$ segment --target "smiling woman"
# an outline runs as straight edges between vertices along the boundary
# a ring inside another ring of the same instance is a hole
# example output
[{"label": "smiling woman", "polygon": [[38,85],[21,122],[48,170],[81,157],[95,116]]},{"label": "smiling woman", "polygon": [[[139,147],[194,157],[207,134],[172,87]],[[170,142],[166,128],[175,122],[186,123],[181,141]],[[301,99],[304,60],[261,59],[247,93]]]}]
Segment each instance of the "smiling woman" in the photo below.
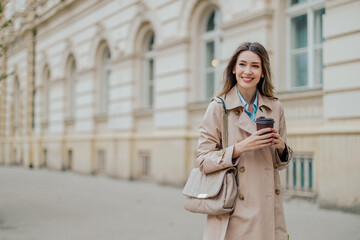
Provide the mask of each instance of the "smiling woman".
[{"label": "smiling woman", "polygon": [[[204,240],[238,239],[256,240],[260,239],[275,240],[283,240],[288,239],[280,190],[281,186],[280,181],[279,171],[287,166],[292,156],[292,151],[286,144],[286,126],[283,109],[279,101],[274,96],[274,88],[272,84],[269,57],[267,51],[261,44],[246,42],[239,47],[231,57],[225,70],[223,87],[219,95],[224,100],[228,118],[228,147],[222,149],[223,136],[222,131],[224,111],[222,101],[216,98],[209,105],[200,128],[200,136],[197,154],[197,161],[200,169],[203,173],[207,174],[235,166],[238,171],[237,178],[239,185],[237,190],[238,196],[235,203],[235,208],[232,213],[220,215],[208,215],[204,235]],[[259,117],[272,118],[275,122],[273,127],[257,130],[255,120]]]}]

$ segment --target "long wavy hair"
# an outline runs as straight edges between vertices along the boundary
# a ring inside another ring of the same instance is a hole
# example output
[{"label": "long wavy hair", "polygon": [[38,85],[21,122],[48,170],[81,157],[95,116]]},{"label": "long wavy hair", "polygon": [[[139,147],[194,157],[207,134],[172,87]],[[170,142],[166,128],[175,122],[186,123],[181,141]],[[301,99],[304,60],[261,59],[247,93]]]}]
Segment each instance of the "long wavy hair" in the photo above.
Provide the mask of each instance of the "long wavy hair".
[{"label": "long wavy hair", "polygon": [[222,88],[217,96],[221,96],[229,92],[233,86],[237,85],[236,75],[232,72],[237,62],[237,59],[240,54],[245,51],[250,51],[256,54],[260,57],[261,61],[261,66],[264,77],[261,77],[259,83],[257,84],[257,88],[261,94],[270,98],[275,98],[274,93],[274,87],[272,83],[271,74],[270,63],[269,56],[267,51],[260,43],[256,42],[245,42],[238,47],[231,57],[225,70],[223,76],[223,84]]}]

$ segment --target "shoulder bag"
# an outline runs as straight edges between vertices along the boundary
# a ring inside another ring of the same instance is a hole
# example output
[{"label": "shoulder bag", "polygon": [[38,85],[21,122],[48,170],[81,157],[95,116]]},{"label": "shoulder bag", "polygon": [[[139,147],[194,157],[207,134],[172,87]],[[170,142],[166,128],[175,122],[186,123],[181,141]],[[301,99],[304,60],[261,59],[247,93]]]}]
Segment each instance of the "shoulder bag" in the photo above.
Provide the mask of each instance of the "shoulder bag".
[{"label": "shoulder bag", "polygon": [[[220,215],[232,212],[234,210],[237,193],[237,168],[234,166],[211,173],[206,174],[201,172],[199,168],[194,168],[191,172],[182,193],[185,197],[185,201],[184,205],[185,209],[191,212],[212,215]],[[224,150],[228,144],[228,116],[225,104],[222,98],[218,97],[223,102],[224,113],[223,147]]]}]

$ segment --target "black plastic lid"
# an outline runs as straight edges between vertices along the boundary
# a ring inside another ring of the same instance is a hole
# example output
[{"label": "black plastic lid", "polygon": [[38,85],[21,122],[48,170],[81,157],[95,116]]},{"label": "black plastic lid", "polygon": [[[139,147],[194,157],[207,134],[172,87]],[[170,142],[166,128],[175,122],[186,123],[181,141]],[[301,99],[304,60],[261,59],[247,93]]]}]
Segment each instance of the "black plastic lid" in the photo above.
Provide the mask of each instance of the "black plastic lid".
[{"label": "black plastic lid", "polygon": [[258,118],[254,121],[258,124],[265,124],[274,123],[274,119],[270,118],[267,118],[263,116],[262,116]]}]

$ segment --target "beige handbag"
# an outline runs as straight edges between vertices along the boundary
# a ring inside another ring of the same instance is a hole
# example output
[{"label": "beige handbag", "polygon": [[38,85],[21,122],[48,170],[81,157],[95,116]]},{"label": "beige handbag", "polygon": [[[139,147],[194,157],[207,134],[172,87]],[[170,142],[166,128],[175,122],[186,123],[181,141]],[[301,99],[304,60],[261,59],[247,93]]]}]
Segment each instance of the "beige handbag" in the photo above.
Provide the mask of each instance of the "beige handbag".
[{"label": "beige handbag", "polygon": [[[213,215],[219,215],[228,213],[233,211],[235,207],[235,202],[237,194],[237,168],[234,166],[211,173],[207,174],[201,172],[199,168],[194,168],[191,172],[187,182],[183,190],[183,194],[185,195],[185,201],[184,205],[185,209],[191,212]],[[224,118],[223,150],[228,146],[228,116],[224,101],[219,96],[218,98],[222,101],[225,113]]]}]

